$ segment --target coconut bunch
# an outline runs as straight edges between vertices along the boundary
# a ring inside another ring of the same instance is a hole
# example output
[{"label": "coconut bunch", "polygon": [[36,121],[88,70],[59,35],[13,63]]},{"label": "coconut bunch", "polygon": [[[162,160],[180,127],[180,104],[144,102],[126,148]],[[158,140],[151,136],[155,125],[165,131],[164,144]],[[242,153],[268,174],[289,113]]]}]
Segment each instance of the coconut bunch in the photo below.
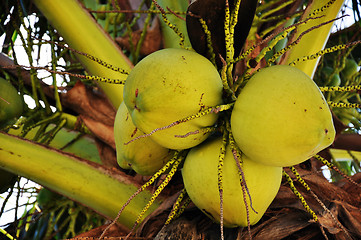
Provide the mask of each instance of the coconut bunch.
[{"label": "coconut bunch", "polygon": [[228,227],[253,225],[259,221],[279,190],[282,177],[282,168],[298,164],[308,159],[330,145],[336,137],[330,110],[325,99],[317,86],[310,77],[297,68],[286,65],[277,65],[261,69],[250,78],[233,102],[225,102],[222,79],[215,66],[206,58],[191,50],[169,48],[152,53],[140,61],[129,74],[124,87],[124,101],[119,108],[114,125],[118,162],[122,168],[131,168],[140,174],[151,175],[157,172],[176,152],[183,151],[187,153],[181,170],[186,191],[195,205],[216,222],[221,222]]},{"label": "coconut bunch", "polygon": [[185,119],[212,106],[216,106],[222,103],[222,83],[215,67],[204,57],[192,51],[177,49],[164,49],[151,54],[146,57],[136,65],[129,75],[124,86],[124,100],[117,112],[114,128],[117,151],[117,159],[120,166],[124,168],[131,168],[141,175],[152,175],[160,169],[173,155],[175,151],[192,148],[205,140],[211,133],[217,121],[218,115],[214,113],[192,119]]}]

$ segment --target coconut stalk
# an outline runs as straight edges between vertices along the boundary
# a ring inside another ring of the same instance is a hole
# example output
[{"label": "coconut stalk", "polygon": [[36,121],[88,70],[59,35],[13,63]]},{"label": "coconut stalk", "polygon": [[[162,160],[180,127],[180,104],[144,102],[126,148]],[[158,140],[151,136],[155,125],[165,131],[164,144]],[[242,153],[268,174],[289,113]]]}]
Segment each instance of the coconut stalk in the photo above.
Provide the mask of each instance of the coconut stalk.
[{"label": "coconut stalk", "polygon": [[[164,47],[167,48],[181,48],[180,41],[180,37],[162,20],[162,16],[159,14],[161,28],[163,37]],[[166,12],[169,9],[176,12],[186,12],[189,4],[187,0],[158,0],[157,2]],[[173,14],[167,14],[166,16],[170,23],[174,25],[184,37],[184,47],[191,47],[187,32],[186,25],[186,21]],[[185,17],[185,15],[180,15],[180,17]]]},{"label": "coconut stalk", "polygon": [[[129,72],[132,68],[132,64],[115,43],[89,13],[78,1],[74,0],[51,1],[45,0],[34,0],[33,2],[70,46],[70,47],[79,51],[93,56],[116,67],[121,68]],[[90,75],[98,76],[113,79],[125,80],[127,75],[102,66],[98,63],[89,59],[82,55],[78,55],[79,60]],[[123,85],[117,84],[118,85],[99,82],[99,85],[105,93],[115,108],[117,109],[123,98]]]},{"label": "coconut stalk", "polygon": [[[48,146],[53,148],[60,149],[64,152],[72,154],[78,157],[92,161],[101,164],[101,158],[94,139],[88,135],[84,135],[80,137],[79,132],[71,130],[68,128],[63,128],[59,130],[59,131],[51,141]],[[33,128],[26,134],[25,138],[29,140],[33,140],[40,128],[40,126],[36,126],[38,127]],[[17,129],[11,128],[8,131],[9,134],[17,136],[21,136],[22,134],[23,128],[21,127]],[[55,127],[57,127],[53,124],[50,124],[45,131],[45,132],[49,131]],[[84,151],[85,148],[88,151]]]},{"label": "coconut stalk", "polygon": [[[330,22],[313,30],[302,36],[301,40],[291,49],[286,53],[285,57],[280,64],[289,64],[296,59],[311,55],[316,53],[324,48],[328,40],[333,24],[333,22]],[[301,34],[314,27],[336,18],[344,2],[343,0],[337,0],[333,1],[327,0],[313,0],[308,6],[305,11],[300,21],[304,20],[311,16],[310,14],[315,13],[314,11],[322,8],[325,6],[324,10],[312,15],[312,17],[316,17],[316,19],[310,20],[305,24],[298,26],[295,33],[292,38],[289,42],[295,41]],[[312,78],[316,70],[320,57],[318,58],[297,63],[295,66],[304,72]],[[333,3],[329,5],[330,2],[334,2]]]},{"label": "coconut stalk", "polygon": [[[32,180],[48,188],[80,203],[89,207],[100,214],[113,220],[121,208],[133,193],[137,191],[140,186],[120,171],[113,170],[87,160],[81,159],[65,153],[53,148],[44,146],[6,133],[0,132],[0,168]],[[144,191],[135,197],[131,202],[124,210],[118,221],[127,228],[131,228],[136,220],[139,214],[150,199],[152,194],[148,191]],[[160,204],[161,200],[156,200],[147,212],[146,215],[155,210]]]}]

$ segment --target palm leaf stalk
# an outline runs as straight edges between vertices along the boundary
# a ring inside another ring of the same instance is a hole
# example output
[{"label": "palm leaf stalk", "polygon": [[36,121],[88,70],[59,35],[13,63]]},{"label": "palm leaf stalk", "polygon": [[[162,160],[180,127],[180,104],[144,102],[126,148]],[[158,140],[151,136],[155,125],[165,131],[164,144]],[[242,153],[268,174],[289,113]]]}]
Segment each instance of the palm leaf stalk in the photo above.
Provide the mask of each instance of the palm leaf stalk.
[{"label": "palm leaf stalk", "polygon": [[[307,18],[312,17],[316,19],[310,20],[305,24],[299,26],[296,33],[289,42],[293,42],[305,32],[308,34],[303,35],[299,42],[286,53],[286,57],[282,60],[281,64],[289,64],[297,59],[302,58],[305,56],[309,56],[316,53],[324,48],[328,40],[333,24],[331,20],[335,20],[344,2],[343,0],[320,0],[311,2],[306,9],[300,21],[306,20]],[[318,63],[320,58],[300,62],[295,66],[304,72],[312,78],[313,78]],[[329,21],[331,21],[327,24],[323,24]],[[311,29],[317,27],[317,29],[311,30]]]},{"label": "palm leaf stalk", "polygon": [[[123,54],[121,50],[102,28],[78,1],[74,0],[64,0],[59,3],[58,1],[34,0],[34,2],[38,8],[69,45],[72,48],[83,53],[93,56],[111,65],[122,69],[128,72],[132,69],[132,65],[128,58]],[[98,63],[84,56],[78,55],[79,60],[91,75],[113,79],[125,80],[127,75],[102,66]],[[105,93],[115,108],[119,106],[123,98],[123,85],[105,83],[99,82],[99,85]]]},{"label": "palm leaf stalk", "polygon": [[[9,134],[0,132],[0,167],[15,174],[23,176],[89,207],[100,214],[109,218],[114,219],[122,206],[129,198],[140,186],[120,171],[116,171],[96,163],[75,157],[53,148],[44,146]],[[150,199],[152,194],[148,191],[143,191],[130,203],[121,215],[118,221],[127,228],[131,228],[136,220],[139,214]],[[155,210],[160,204],[161,200],[156,200],[147,212],[145,216]]]}]

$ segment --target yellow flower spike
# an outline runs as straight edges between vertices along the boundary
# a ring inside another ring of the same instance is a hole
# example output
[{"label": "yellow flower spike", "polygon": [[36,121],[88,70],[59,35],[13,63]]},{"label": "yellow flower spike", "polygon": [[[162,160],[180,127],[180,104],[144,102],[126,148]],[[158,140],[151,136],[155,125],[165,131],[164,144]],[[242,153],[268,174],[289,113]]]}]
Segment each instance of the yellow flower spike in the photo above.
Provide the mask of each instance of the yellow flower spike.
[{"label": "yellow flower spike", "polygon": [[312,60],[314,60],[320,57],[325,54],[331,53],[337,51],[348,48],[349,47],[360,43],[360,41],[356,41],[348,44],[344,44],[338,45],[328,48],[319,51],[313,54],[299,58],[296,59],[290,63],[288,64],[291,66],[295,66],[302,62],[306,62]]},{"label": "yellow flower spike", "polygon": [[337,102],[337,103],[335,102],[329,101],[327,102],[329,106],[333,107],[346,108],[361,108],[361,104],[355,103],[351,103]]},{"label": "yellow flower spike", "polygon": [[[296,177],[297,181],[301,183],[304,188],[312,195],[321,206],[331,217],[337,226],[341,229],[342,229],[345,234],[351,239],[351,238],[348,232],[343,226],[337,219],[334,215],[325,205],[319,198],[312,190],[309,186],[302,178],[298,172],[295,167],[290,167],[290,169],[292,172]],[[320,226],[321,231],[323,231],[323,227],[321,223]],[[325,233],[324,234],[325,236]]]},{"label": "yellow flower spike", "polygon": [[342,176],[347,180],[356,186],[359,186],[357,187],[361,188],[361,185],[353,180],[353,179],[337,168],[335,165],[319,155],[315,155],[314,157],[319,161],[321,162],[329,168],[332,169],[338,173]]},{"label": "yellow flower spike", "polygon": [[[158,1],[153,0],[153,2],[160,11],[163,21],[160,22],[161,27],[163,34],[164,48],[180,48],[189,49],[191,45],[188,36],[186,28],[186,22],[182,19],[181,19],[173,13],[179,12],[183,15],[186,11],[188,5],[187,1],[162,0],[156,0]],[[166,7],[172,11],[171,13],[165,11]]]},{"label": "yellow flower spike", "polygon": [[188,205],[192,202],[189,196],[187,196],[182,205],[174,216],[174,219],[179,217],[184,211]]},{"label": "yellow flower spike", "polygon": [[203,30],[206,35],[207,45],[208,53],[210,57],[210,59],[209,59],[216,67],[215,55],[212,44],[211,33],[204,19],[200,18],[199,19],[199,20],[203,29]]},{"label": "yellow flower spike", "polygon": [[[303,37],[298,44],[288,51],[285,58],[281,62],[281,64],[288,64],[296,59],[313,54],[324,48],[327,41],[329,37],[332,24],[328,24],[312,31],[304,36]],[[290,42],[296,39],[304,32],[313,27],[328,21],[336,18],[344,2],[343,0],[320,0],[316,1],[313,1],[307,8],[301,20],[305,19],[309,17],[315,17],[324,15],[325,16],[308,22],[302,26],[298,26],[297,31],[293,38]],[[315,72],[319,58],[316,59],[299,63],[296,67],[303,71],[312,78]]]},{"label": "yellow flower spike", "polygon": [[225,156],[226,152],[226,148],[228,139],[227,133],[228,132],[224,131],[222,140],[222,144],[219,151],[219,159],[217,168],[218,168],[217,174],[218,176],[218,186],[220,202],[220,225],[221,239],[224,239],[224,233],[223,226],[224,222],[223,207],[223,169]]},{"label": "yellow flower spike", "polygon": [[318,218],[315,212],[311,209],[302,195],[297,189],[294,185],[292,178],[284,171],[283,170],[283,175],[286,179],[289,184],[290,187],[294,194],[298,197],[306,211],[310,214],[315,222],[319,221],[318,220]]},{"label": "yellow flower spike", "polygon": [[[57,1],[39,0],[35,0],[34,3],[69,45],[73,49],[96,57],[114,66],[116,66],[129,72],[132,68],[132,64],[115,43],[103,30],[95,21],[91,15],[87,12],[77,0],[63,0],[60,5]],[[102,66],[98,63],[84,56],[79,56],[79,60],[91,75],[113,79],[125,80],[127,76],[123,74]],[[99,85],[113,104],[116,109],[122,101],[123,91],[123,85],[113,85],[106,83],[99,83]]]},{"label": "yellow flower spike", "polygon": [[168,225],[176,216],[179,210],[180,210],[182,199],[183,201],[184,196],[188,195],[187,194],[185,189],[183,189],[180,193],[177,199],[173,205],[173,207],[164,225]]},{"label": "yellow flower spike", "polygon": [[138,217],[134,224],[132,229],[128,235],[127,237],[130,236],[135,229],[138,224],[142,221],[146,213],[150,208],[156,200],[159,195],[168,184],[178,169],[178,167],[183,160],[184,160],[184,156],[181,156],[177,159],[176,159],[169,172],[162,183],[160,185],[156,190],[147,204],[143,209],[138,216]]},{"label": "yellow flower spike", "polygon": [[353,86],[341,86],[343,87],[337,86],[328,86],[320,87],[320,90],[323,92],[333,92],[337,91],[342,92],[355,91],[353,90],[361,91],[361,85],[355,85]]}]

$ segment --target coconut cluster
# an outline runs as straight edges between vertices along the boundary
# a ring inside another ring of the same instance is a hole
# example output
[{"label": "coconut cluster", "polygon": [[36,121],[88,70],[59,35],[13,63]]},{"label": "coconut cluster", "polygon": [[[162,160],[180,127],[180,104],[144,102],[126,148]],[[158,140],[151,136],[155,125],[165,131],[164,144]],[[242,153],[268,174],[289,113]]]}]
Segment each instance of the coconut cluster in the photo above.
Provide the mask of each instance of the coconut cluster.
[{"label": "coconut cluster", "polygon": [[[151,175],[158,171],[173,155],[175,151],[189,149],[182,171],[185,188],[193,203],[215,221],[220,221],[220,204],[218,174],[219,160],[223,161],[223,178],[222,183],[223,215],[224,225],[229,227],[244,226],[257,223],[273,200],[278,192],[282,177],[282,167],[295,165],[306,160],[331,144],[335,136],[335,131],[330,110],[322,94],[311,78],[298,69],[288,66],[275,66],[264,68],[252,76],[240,93],[229,116],[225,121],[230,122],[231,129],[238,151],[235,155],[229,144],[223,145],[224,139],[212,133],[222,125],[225,120],[217,121],[220,114],[215,111],[206,110],[224,104],[223,99],[223,85],[218,71],[208,59],[192,51],[180,49],[163,49],[147,56],[136,65],[127,78],[124,88],[124,102],[119,106],[114,127],[118,162],[122,168],[131,168],[142,175]],[[248,197],[243,196],[244,185],[247,186]],[[239,165],[243,171],[241,175]]]}]

